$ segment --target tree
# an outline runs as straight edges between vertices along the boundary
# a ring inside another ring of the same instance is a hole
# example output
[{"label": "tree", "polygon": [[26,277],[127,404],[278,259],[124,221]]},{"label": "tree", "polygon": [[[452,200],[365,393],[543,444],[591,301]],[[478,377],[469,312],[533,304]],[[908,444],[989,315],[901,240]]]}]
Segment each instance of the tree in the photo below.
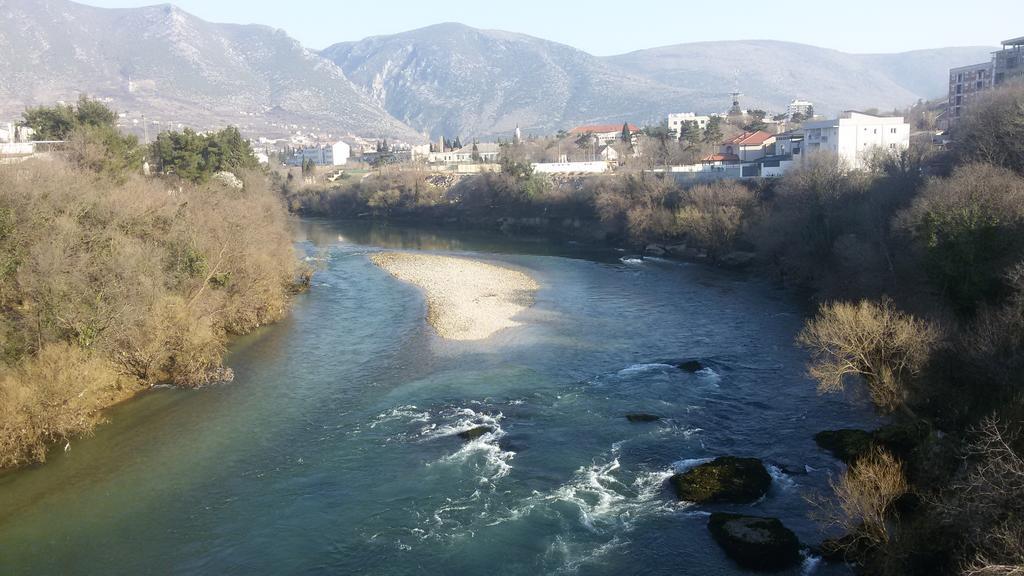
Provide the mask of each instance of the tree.
[{"label": "tree", "polygon": [[748,121],[743,127],[744,131],[754,132],[767,129],[767,124],[765,120],[767,113],[765,110],[756,109],[748,112]]},{"label": "tree", "polygon": [[461,142],[460,136],[456,136],[455,140],[453,144],[453,149],[461,149],[463,146]]},{"label": "tree", "polygon": [[75,105],[60,104],[50,107],[41,106],[27,109],[23,114],[23,119],[19,125],[33,129],[35,140],[66,140],[74,130],[80,127],[115,127],[117,116],[115,112],[101,102],[90,99],[82,94]]},{"label": "tree", "polygon": [[597,138],[592,132],[587,132],[582,134],[576,138],[575,143],[577,147],[582,150],[586,150],[592,148],[596,142]]},{"label": "tree", "polygon": [[691,145],[695,145],[700,143],[703,136],[703,132],[696,121],[687,121],[682,124],[679,137],[680,142],[687,143]]},{"label": "tree", "polygon": [[479,152],[478,144],[475,140],[472,145],[472,152],[471,159],[475,162],[479,162],[481,159]]},{"label": "tree", "polygon": [[902,463],[889,452],[876,447],[853,463],[837,481],[829,480],[837,497],[840,512],[832,516],[832,522],[844,528],[845,532],[854,537],[856,543],[849,541],[848,546],[855,547],[862,544],[872,547],[887,544],[891,538],[891,526],[888,519],[893,504],[909,490]]},{"label": "tree", "polygon": [[903,228],[911,233],[925,251],[925,266],[930,279],[950,300],[960,313],[971,314],[981,303],[997,301],[1005,292],[1004,273],[1016,262],[1024,248],[1024,178],[1004,168],[980,164],[959,167],[950,178],[931,180],[899,220]]},{"label": "tree", "polygon": [[906,405],[912,379],[918,375],[939,340],[939,331],[927,322],[896,310],[891,301],[885,297],[879,304],[865,300],[857,304],[838,302],[821,305],[816,317],[808,321],[798,337],[798,342],[811,352],[809,375],[818,381],[821,392],[837,392],[843,390],[849,376],[858,377],[866,383],[870,397],[877,407],[888,413],[900,409],[909,410]]},{"label": "tree", "polygon": [[718,145],[721,141],[723,137],[722,122],[722,118],[719,116],[712,116],[709,120],[703,134],[703,141],[705,144]]},{"label": "tree", "polygon": [[754,194],[743,184],[731,181],[697,185],[684,192],[681,206],[676,213],[676,220],[680,234],[684,234],[699,248],[705,250],[711,261],[716,261],[723,255],[731,251],[744,225],[745,217],[752,208],[755,200]]},{"label": "tree", "polygon": [[1024,87],[1013,86],[990,93],[971,106],[962,122],[954,131],[954,144],[956,154],[961,164],[981,162],[1003,167],[1024,175]]},{"label": "tree", "polygon": [[150,147],[150,157],[159,173],[174,174],[184,179],[194,182],[204,182],[213,174],[220,171],[240,171],[257,169],[258,165],[249,142],[243,139],[237,128],[229,127],[215,133],[201,135],[188,128],[180,132],[169,131],[161,133]]},{"label": "tree", "polygon": [[630,130],[628,122],[624,122],[620,136],[620,141],[626,144],[632,145],[633,138],[632,131]]},{"label": "tree", "polygon": [[142,165],[143,149],[138,146],[138,139],[133,135],[122,135],[115,127],[107,125],[96,126],[82,125],[75,129],[67,138],[66,154],[69,160],[78,167],[86,169],[116,181],[123,181],[130,173],[137,172]]}]

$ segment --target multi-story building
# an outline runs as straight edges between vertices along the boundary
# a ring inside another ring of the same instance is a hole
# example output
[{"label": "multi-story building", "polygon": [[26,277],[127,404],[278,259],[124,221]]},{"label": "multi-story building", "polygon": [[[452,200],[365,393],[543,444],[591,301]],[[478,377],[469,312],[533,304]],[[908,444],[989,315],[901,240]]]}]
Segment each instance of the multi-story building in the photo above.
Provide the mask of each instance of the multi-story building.
[{"label": "multi-story building", "polygon": [[1024,81],[1024,37],[1003,40],[1001,50],[994,52],[990,61],[951,69],[949,77],[949,89],[946,118],[946,125],[951,128],[955,127],[970,105],[987,91],[1014,82]]},{"label": "multi-story building", "polygon": [[324,166],[338,166],[346,164],[351,154],[351,148],[347,143],[339,141],[329,145],[308,147],[298,150],[289,158],[287,163],[290,165],[298,166],[310,161],[317,165]]},{"label": "multi-story building", "polygon": [[701,116],[691,112],[685,113],[668,114],[668,127],[678,135],[682,133],[684,125],[691,122],[695,123],[700,130],[705,130],[710,120],[710,116]]},{"label": "multi-story building", "polygon": [[599,145],[612,143],[620,139],[624,128],[628,129],[632,136],[638,133],[639,129],[635,125],[629,124],[622,125],[616,124],[603,124],[601,125],[585,125],[572,128],[568,133],[573,136],[581,136],[587,134],[592,134],[597,140]]},{"label": "multi-story building", "polygon": [[787,118],[791,120],[798,115],[804,118],[807,118],[813,114],[814,107],[812,102],[795,99],[788,104],[787,109]]},{"label": "multi-story building", "polygon": [[1014,38],[1001,42],[1003,49],[993,54],[993,86],[998,87],[1011,82],[1019,82],[1024,80],[1024,37]]},{"label": "multi-story building", "polygon": [[904,121],[904,117],[883,117],[852,111],[843,113],[838,119],[804,123],[802,131],[804,136],[803,144],[804,156],[820,152],[830,152],[851,168],[860,169],[865,168],[870,155],[878,150],[895,151],[908,148],[910,143],[910,125]]}]

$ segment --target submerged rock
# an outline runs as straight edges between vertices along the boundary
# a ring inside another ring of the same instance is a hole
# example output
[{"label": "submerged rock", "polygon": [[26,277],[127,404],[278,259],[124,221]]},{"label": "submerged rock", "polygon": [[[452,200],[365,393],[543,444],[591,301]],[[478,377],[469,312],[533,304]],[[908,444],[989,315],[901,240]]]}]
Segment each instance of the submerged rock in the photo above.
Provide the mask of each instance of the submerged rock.
[{"label": "submerged rock", "polygon": [[755,501],[764,496],[770,488],[772,480],[770,475],[760,460],[755,458],[720,457],[710,462],[704,463],[684,472],[672,476],[670,480],[679,499],[697,503],[717,502],[746,503]]},{"label": "submerged rock", "polygon": [[494,432],[494,428],[490,426],[482,425],[457,433],[458,437],[467,441],[472,441],[486,434],[492,433]]},{"label": "submerged rock", "polygon": [[781,570],[798,564],[801,560],[799,541],[794,533],[783,525],[779,519],[726,513],[714,513],[709,517],[708,528],[714,539],[730,558],[745,569],[768,571]]},{"label": "submerged rock", "polygon": [[873,434],[867,431],[852,429],[842,429],[840,430],[822,431],[815,435],[814,439],[818,446],[830,452],[837,458],[845,463],[849,464],[871,449],[873,442]]},{"label": "submerged rock", "polygon": [[661,417],[656,415],[643,413],[634,413],[630,414],[627,414],[626,417],[630,422],[639,423],[655,422],[661,419]]},{"label": "submerged rock", "polygon": [[697,360],[688,360],[677,365],[678,368],[684,371],[692,373],[696,373],[705,368],[704,364]]}]

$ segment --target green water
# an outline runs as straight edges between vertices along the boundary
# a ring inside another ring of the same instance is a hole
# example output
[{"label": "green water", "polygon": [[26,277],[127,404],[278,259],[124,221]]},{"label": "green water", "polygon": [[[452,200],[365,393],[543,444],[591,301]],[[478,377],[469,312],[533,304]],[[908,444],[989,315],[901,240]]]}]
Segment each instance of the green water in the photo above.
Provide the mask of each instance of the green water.
[{"label": "green water", "polygon": [[[819,396],[803,374],[804,355],[791,343],[802,322],[797,301],[764,283],[698,266],[653,260],[638,264],[617,254],[563,243],[516,241],[494,236],[303,221],[299,247],[309,255],[327,255],[326,268],[286,321],[236,342],[228,359],[236,381],[196,391],[157,389],[111,410],[94,437],[73,442],[69,451],[56,450],[46,465],[0,476],[0,574],[740,574],[711,540],[705,526],[708,511],[724,509],[779,517],[810,544],[820,540],[803,495],[823,491],[839,464],[815,447],[811,436],[820,429],[870,425],[871,416],[864,402],[841,396]],[[535,306],[519,316],[524,325],[478,343],[443,342],[425,325],[423,297],[370,264],[366,255],[380,247],[427,250],[471,255],[528,269],[542,285]],[[676,502],[664,483],[671,472],[695,460],[725,454],[758,456],[773,466],[774,486],[766,499],[749,506],[693,507]],[[690,358],[704,359],[711,370],[691,375],[669,365]],[[467,444],[453,434],[481,423],[495,431]],[[629,424],[622,415],[637,411],[657,413],[665,418],[654,424]],[[792,573],[846,574],[846,569],[811,563]]]}]

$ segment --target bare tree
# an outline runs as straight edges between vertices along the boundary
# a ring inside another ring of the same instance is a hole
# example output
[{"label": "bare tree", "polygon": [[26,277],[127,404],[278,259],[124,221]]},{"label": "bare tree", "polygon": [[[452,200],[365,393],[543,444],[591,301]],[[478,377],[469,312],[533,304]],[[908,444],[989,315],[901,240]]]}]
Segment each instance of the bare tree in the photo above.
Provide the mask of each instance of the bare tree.
[{"label": "bare tree", "polygon": [[877,407],[888,412],[905,408],[910,380],[918,374],[939,339],[939,331],[932,324],[896,310],[887,297],[877,304],[866,300],[855,304],[840,302],[822,305],[816,317],[808,321],[798,337],[798,342],[808,349],[812,356],[809,373],[819,384],[819,390],[823,392],[840,392],[849,377],[858,377],[866,383],[870,396]]}]

